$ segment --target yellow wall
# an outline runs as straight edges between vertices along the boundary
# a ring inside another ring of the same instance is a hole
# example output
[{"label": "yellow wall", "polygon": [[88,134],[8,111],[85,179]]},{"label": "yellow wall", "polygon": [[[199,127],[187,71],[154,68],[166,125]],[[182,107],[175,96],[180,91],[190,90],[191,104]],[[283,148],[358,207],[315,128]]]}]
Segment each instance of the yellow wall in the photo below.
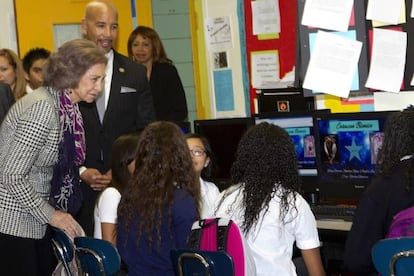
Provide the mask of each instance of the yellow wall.
[{"label": "yellow wall", "polygon": [[[16,23],[18,38],[18,50],[21,57],[32,47],[43,47],[55,52],[53,42],[53,24],[78,24],[84,16],[84,9],[89,0],[15,0],[16,16]],[[209,118],[211,112],[207,77],[203,27],[202,8],[202,0],[189,0],[189,4],[193,53],[195,86],[197,113],[199,119]],[[111,2],[117,7],[119,14],[119,31],[118,40],[115,47],[120,53],[127,54],[127,41],[129,34],[133,29],[134,23],[132,20],[130,0],[112,0]],[[151,0],[135,0],[136,5],[137,25],[142,25],[153,26]]]},{"label": "yellow wall", "polygon": [[153,27],[152,14],[152,9],[151,0],[135,0],[136,4],[136,11],[138,20],[137,24],[139,25],[143,25]]},{"label": "yellow wall", "polygon": [[208,76],[206,63],[204,31],[203,25],[202,6],[202,0],[192,1],[190,0],[189,3],[190,12],[192,44],[193,51],[194,73],[194,78],[196,90],[196,99],[197,115],[198,119],[205,119],[209,118],[211,114],[208,81]]},{"label": "yellow wall", "polygon": [[[54,51],[53,40],[53,24],[78,24],[84,16],[84,9],[89,0],[15,0],[16,16],[16,26],[17,28],[19,53],[22,57],[31,47],[44,47],[50,50]],[[127,54],[127,41],[129,34],[133,28],[130,0],[113,0],[112,2],[118,8],[119,16],[119,32],[117,44],[115,44],[115,48],[123,54]],[[151,4],[151,0],[135,0],[139,24],[152,25]]]}]

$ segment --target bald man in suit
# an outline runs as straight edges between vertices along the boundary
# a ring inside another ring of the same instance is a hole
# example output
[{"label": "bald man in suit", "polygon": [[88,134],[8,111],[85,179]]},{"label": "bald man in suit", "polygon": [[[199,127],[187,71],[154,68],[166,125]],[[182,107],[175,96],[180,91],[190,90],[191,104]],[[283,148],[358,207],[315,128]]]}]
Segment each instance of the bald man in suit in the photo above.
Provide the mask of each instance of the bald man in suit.
[{"label": "bald man in suit", "polygon": [[121,135],[135,132],[141,130],[149,123],[155,120],[155,113],[152,95],[146,75],[146,70],[144,66],[135,62],[114,50],[113,45],[117,39],[118,29],[118,11],[113,4],[105,0],[95,0],[87,4],[84,18],[81,23],[81,27],[84,38],[92,41],[105,52],[108,59],[105,81],[105,88],[94,104],[80,103],[79,107],[83,117],[86,142],[86,156],[85,169],[80,171],[81,180],[87,185],[82,185],[84,197],[83,205],[78,220],[88,236],[93,235],[93,224],[94,218],[93,211],[97,195],[111,182],[110,166],[111,162],[111,147],[114,140]]},{"label": "bald man in suit", "polygon": [[11,90],[8,84],[0,83],[0,124],[6,116],[7,113],[9,109],[13,104],[15,101]]}]

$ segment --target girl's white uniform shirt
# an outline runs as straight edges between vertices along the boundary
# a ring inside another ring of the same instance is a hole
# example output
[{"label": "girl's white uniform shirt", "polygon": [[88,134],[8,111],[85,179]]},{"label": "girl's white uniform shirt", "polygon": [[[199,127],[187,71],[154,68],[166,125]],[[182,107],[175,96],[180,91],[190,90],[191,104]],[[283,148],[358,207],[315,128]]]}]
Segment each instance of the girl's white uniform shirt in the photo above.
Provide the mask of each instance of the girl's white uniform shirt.
[{"label": "girl's white uniform shirt", "polygon": [[117,224],[117,210],[121,197],[121,195],[117,189],[113,187],[107,187],[98,198],[94,211],[94,238],[102,239],[101,223],[108,223]]},{"label": "girl's white uniform shirt", "polygon": [[200,183],[201,205],[201,215],[200,213],[201,219],[212,217],[213,213],[214,213],[215,203],[220,194],[219,190],[215,184],[214,183],[205,181],[200,177]]},{"label": "girl's white uniform shirt", "polygon": [[[274,195],[269,204],[268,212],[262,211],[256,227],[251,230],[245,238],[251,250],[255,262],[257,275],[296,275],[296,270],[292,260],[293,243],[296,241],[296,246],[301,249],[311,249],[319,247],[320,245],[315,218],[308,204],[301,195],[297,194],[295,203],[297,211],[292,206],[286,215],[284,224],[279,220],[280,204],[280,200],[278,196]],[[244,219],[244,210],[242,210],[243,186],[241,186],[226,197],[221,203],[216,213],[217,217],[227,217],[233,219],[240,227]]]}]

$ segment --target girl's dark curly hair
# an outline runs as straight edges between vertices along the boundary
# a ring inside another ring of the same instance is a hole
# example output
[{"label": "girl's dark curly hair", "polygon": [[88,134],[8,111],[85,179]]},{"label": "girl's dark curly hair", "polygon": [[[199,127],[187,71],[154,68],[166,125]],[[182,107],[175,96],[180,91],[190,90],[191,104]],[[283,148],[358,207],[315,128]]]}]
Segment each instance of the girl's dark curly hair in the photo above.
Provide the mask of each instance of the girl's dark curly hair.
[{"label": "girl's dark curly hair", "polygon": [[[414,106],[410,106],[402,112],[389,113],[385,126],[384,139],[381,149],[379,150],[376,169],[377,174],[385,176],[389,176],[400,163],[402,157],[414,154]],[[414,171],[414,158],[411,158],[409,168],[406,173],[406,181],[407,189],[410,189],[410,185]]]},{"label": "girl's dark curly hair", "polygon": [[244,221],[241,227],[242,231],[247,234],[259,222],[259,216],[263,209],[267,212],[270,200],[275,196],[280,197],[280,215],[279,219],[284,222],[285,216],[290,208],[295,208],[296,192],[298,192],[300,187],[300,179],[298,175],[297,159],[293,142],[285,130],[278,126],[263,122],[249,129],[243,136],[239,143],[235,160],[232,166],[231,171],[232,179],[233,183],[244,183],[243,201],[244,211]]},{"label": "girl's dark curly hair", "polygon": [[[149,246],[160,245],[161,239],[160,231],[163,218],[166,218],[171,227],[171,210],[169,207],[172,205],[174,189],[178,187],[186,191],[194,198],[195,202],[199,205],[200,199],[199,181],[194,171],[192,161],[188,147],[182,132],[176,124],[169,122],[159,121],[150,124],[141,132],[135,162],[135,171],[122,197],[118,210],[118,216],[120,221],[126,225],[127,233],[134,219],[138,219],[139,223],[137,237],[138,242],[142,234],[148,238]],[[157,240],[153,241],[153,233],[157,233]],[[199,206],[197,206],[197,212],[199,212]]]}]

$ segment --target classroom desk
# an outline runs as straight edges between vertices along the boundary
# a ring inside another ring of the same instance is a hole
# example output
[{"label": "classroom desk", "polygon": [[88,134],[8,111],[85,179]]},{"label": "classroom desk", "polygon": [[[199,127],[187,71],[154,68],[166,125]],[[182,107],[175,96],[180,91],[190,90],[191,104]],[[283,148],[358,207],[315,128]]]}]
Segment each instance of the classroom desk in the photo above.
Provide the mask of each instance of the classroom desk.
[{"label": "classroom desk", "polygon": [[321,254],[325,269],[328,275],[341,275],[345,273],[342,268],[343,264],[343,253],[347,235],[351,228],[353,222],[333,219],[324,219],[322,220],[317,220],[317,226],[321,243]]},{"label": "classroom desk", "polygon": [[348,221],[338,220],[332,219],[326,219],[322,220],[317,220],[317,228],[321,230],[331,230],[346,231],[350,231],[352,224],[352,222]]}]

